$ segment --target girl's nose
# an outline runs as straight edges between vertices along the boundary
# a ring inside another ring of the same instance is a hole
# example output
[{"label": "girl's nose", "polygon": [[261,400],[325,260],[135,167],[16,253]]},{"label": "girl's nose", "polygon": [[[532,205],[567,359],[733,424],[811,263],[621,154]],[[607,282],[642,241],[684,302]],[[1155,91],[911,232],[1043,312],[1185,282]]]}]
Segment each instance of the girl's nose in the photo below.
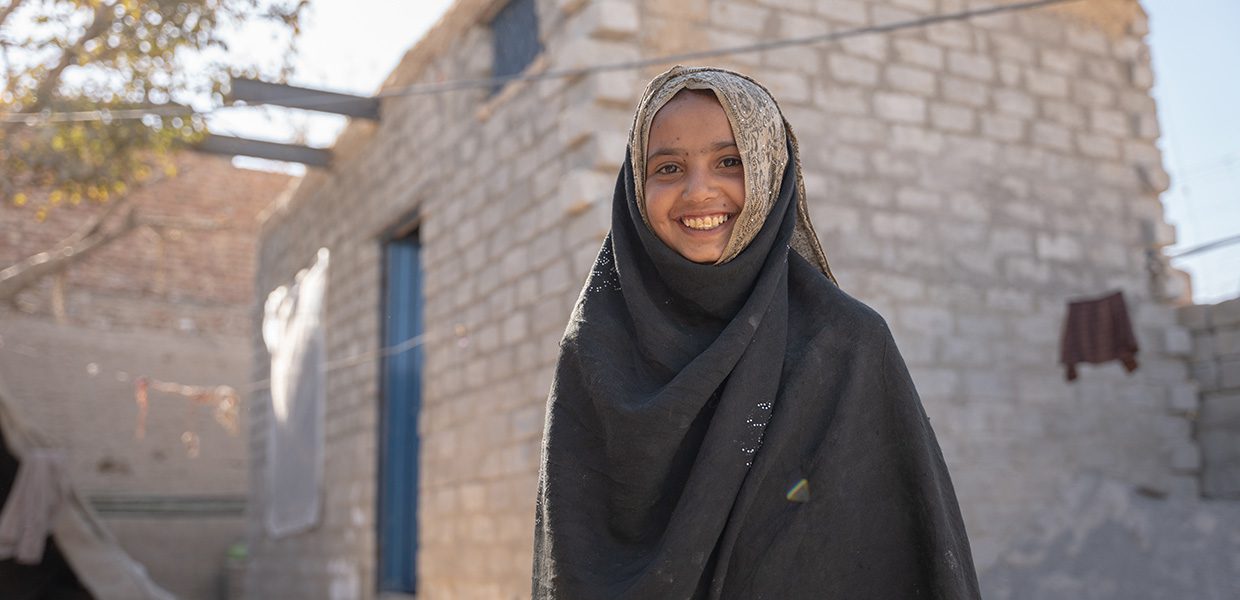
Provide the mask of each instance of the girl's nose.
[{"label": "girl's nose", "polygon": [[684,195],[687,200],[695,202],[714,199],[716,195],[716,184],[714,176],[709,169],[693,169],[688,174]]}]

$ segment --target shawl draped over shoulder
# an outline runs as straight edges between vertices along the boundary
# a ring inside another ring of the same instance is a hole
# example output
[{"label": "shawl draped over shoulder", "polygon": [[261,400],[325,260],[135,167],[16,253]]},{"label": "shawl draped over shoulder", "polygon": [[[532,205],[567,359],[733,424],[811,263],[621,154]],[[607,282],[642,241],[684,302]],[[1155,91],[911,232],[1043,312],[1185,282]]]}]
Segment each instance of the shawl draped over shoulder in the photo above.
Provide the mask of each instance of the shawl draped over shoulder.
[{"label": "shawl draped over shoulder", "polygon": [[[806,211],[796,140],[769,91],[742,75],[716,69],[676,67],[652,81],[637,109],[627,158],[615,187],[611,228],[567,325],[549,397],[538,490],[532,593],[536,599],[978,598],[977,584],[970,549],[949,474],[912,381],[882,317],[837,288]],[[727,247],[717,264],[693,264],[660,241],[647,224],[642,193],[646,142],[654,115],[679,89],[712,89],[729,118],[745,172],[746,199]]]}]

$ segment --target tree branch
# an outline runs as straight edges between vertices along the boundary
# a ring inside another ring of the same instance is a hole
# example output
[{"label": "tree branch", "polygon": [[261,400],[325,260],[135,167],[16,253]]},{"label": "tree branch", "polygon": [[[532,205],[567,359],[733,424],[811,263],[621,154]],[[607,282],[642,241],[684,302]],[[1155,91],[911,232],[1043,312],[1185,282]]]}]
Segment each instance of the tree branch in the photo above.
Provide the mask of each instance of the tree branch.
[{"label": "tree branch", "polygon": [[127,206],[130,200],[129,195],[108,203],[103,211],[89,221],[80,229],[60,243],[60,246],[71,245],[93,235],[97,235],[105,222],[122,207]]},{"label": "tree branch", "polygon": [[127,234],[137,227],[137,220],[133,208],[128,207],[119,227],[89,236],[76,242],[63,244],[52,250],[38,253],[0,271],[0,300],[11,303],[15,301],[17,294],[45,277],[59,273],[115,240]]},{"label": "tree branch", "polygon": [[64,70],[77,62],[79,53],[84,51],[84,47],[87,42],[99,37],[108,31],[112,23],[110,16],[113,12],[113,5],[101,3],[96,8],[90,25],[83,34],[69,46],[65,48],[56,66],[49,70],[36,89],[34,103],[29,107],[23,108],[27,112],[38,112],[46,108],[54,97],[56,88],[60,82]]},{"label": "tree branch", "polygon": [[8,6],[3,9],[0,13],[0,28],[2,28],[7,19],[23,4],[24,0],[11,0]]},{"label": "tree branch", "polygon": [[[9,43],[0,38],[0,58],[5,64],[4,72],[5,78],[4,91],[11,93],[15,88],[17,79],[9,52]],[[4,24],[11,15],[23,4],[24,0],[11,0],[10,4],[0,13],[0,31],[2,31]]]},{"label": "tree branch", "polygon": [[161,182],[165,179],[162,175],[136,184],[123,196],[118,199],[108,202],[104,211],[88,221],[72,235],[60,242],[61,246],[68,245],[78,242],[92,235],[96,235],[111,216],[117,213],[119,209],[127,205],[134,194],[140,190]]},{"label": "tree branch", "polygon": [[157,230],[171,229],[193,231],[212,231],[222,229],[224,225],[219,221],[207,219],[183,219],[154,216],[143,216],[138,218],[137,225]]},{"label": "tree branch", "polygon": [[12,62],[8,50],[8,45],[0,41],[0,58],[4,63],[4,92],[9,93],[13,91],[16,80],[15,71],[12,66]]},{"label": "tree branch", "polygon": [[[206,219],[188,220],[164,217],[144,217],[139,215],[133,206],[126,206],[119,224],[109,229],[102,228],[103,218],[99,219],[90,227],[91,232],[79,238],[75,235],[63,242],[55,249],[33,255],[7,268],[0,272],[0,302],[14,303],[19,293],[46,277],[61,273],[113,242],[141,227],[149,227],[156,230],[169,229],[208,231],[222,229],[223,223]],[[113,214],[122,202],[118,201],[106,214]]]}]

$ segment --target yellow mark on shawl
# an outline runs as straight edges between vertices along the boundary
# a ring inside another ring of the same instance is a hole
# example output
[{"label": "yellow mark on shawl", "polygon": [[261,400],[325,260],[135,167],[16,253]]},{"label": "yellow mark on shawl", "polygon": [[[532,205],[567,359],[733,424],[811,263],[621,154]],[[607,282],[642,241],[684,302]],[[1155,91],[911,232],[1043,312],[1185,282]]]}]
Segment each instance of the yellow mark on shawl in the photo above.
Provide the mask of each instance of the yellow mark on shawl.
[{"label": "yellow mark on shawl", "polygon": [[802,503],[808,502],[810,498],[809,485],[808,480],[803,478],[790,488],[786,495],[787,501]]}]

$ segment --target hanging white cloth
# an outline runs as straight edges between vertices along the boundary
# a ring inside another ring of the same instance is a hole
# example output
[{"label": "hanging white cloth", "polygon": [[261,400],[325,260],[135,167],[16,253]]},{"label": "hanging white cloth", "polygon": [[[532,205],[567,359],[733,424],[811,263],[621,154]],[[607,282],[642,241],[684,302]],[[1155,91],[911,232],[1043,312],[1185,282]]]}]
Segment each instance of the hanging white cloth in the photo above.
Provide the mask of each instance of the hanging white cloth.
[{"label": "hanging white cloth", "polygon": [[265,516],[266,529],[273,536],[284,536],[309,529],[318,522],[321,511],[321,492],[323,473],[325,398],[325,338],[323,326],[329,250],[325,248],[319,250],[313,266],[298,273],[293,286],[282,286],[271,292],[266,301],[262,333],[270,355],[271,368],[270,385],[271,403],[267,430]]},{"label": "hanging white cloth", "polygon": [[[59,491],[63,499],[59,509],[51,513],[50,527],[53,538],[77,577],[92,597],[102,600],[175,600],[174,596],[161,588],[151,580],[144,567],[124,551],[98,516],[72,487],[66,466],[57,478]],[[8,452],[22,464],[31,456],[44,451],[50,440],[25,424],[13,408],[18,403],[0,380],[0,435]],[[20,524],[24,526],[30,522],[22,520]]]},{"label": "hanging white cloth", "polygon": [[64,500],[63,477],[62,471],[64,458],[63,451],[39,448],[30,450],[21,458],[15,480],[0,516],[0,560],[14,558],[18,564],[34,565],[41,562],[47,538],[51,533],[53,521]]}]

